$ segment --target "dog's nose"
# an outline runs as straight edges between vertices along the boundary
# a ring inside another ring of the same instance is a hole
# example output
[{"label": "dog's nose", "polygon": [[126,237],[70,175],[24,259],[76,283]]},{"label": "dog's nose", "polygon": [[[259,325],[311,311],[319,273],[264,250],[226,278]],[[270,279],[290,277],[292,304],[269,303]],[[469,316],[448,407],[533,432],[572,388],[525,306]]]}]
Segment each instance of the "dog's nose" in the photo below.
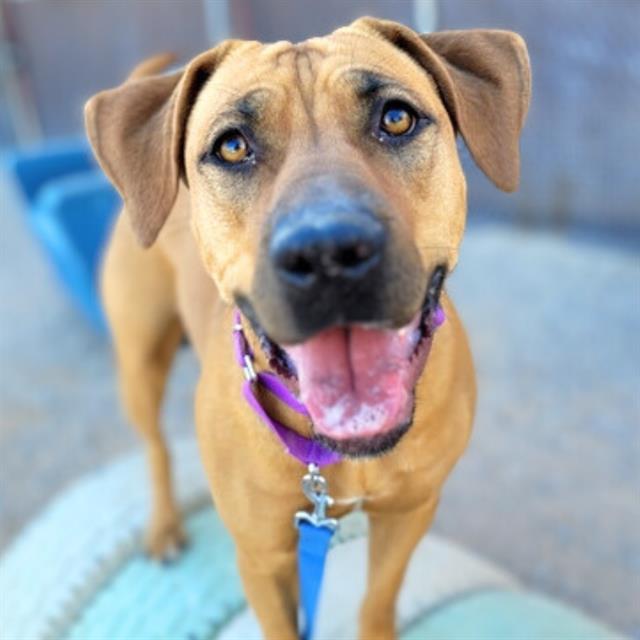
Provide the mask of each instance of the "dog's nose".
[{"label": "dog's nose", "polygon": [[380,262],[385,238],[385,229],[381,222],[372,216],[358,212],[318,212],[316,216],[305,214],[286,217],[277,223],[270,240],[270,254],[280,279],[290,286],[301,289],[309,289],[322,283],[356,282],[364,278]]}]

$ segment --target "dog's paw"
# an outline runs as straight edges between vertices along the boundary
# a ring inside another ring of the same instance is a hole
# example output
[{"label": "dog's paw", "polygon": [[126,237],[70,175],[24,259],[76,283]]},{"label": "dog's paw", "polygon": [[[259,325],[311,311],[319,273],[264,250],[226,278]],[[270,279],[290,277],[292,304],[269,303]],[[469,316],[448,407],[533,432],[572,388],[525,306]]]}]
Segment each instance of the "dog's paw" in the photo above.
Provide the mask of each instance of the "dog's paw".
[{"label": "dog's paw", "polygon": [[157,561],[164,563],[169,563],[177,559],[183,549],[186,547],[188,540],[182,524],[179,517],[173,517],[163,520],[154,520],[149,527],[146,534],[144,544],[148,556]]}]

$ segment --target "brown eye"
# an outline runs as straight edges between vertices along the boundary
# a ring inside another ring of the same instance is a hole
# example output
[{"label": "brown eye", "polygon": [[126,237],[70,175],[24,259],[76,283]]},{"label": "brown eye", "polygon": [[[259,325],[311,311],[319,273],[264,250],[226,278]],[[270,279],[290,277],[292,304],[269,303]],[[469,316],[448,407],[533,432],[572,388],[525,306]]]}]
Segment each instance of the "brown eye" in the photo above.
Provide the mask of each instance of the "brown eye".
[{"label": "brown eye", "polygon": [[383,131],[391,136],[401,136],[412,132],[416,123],[416,118],[415,114],[411,108],[400,103],[397,103],[386,106],[382,114],[380,126]]},{"label": "brown eye", "polygon": [[215,145],[216,155],[224,162],[230,164],[237,164],[243,162],[249,158],[251,154],[250,148],[248,143],[244,136],[238,131],[233,131],[223,135]]}]

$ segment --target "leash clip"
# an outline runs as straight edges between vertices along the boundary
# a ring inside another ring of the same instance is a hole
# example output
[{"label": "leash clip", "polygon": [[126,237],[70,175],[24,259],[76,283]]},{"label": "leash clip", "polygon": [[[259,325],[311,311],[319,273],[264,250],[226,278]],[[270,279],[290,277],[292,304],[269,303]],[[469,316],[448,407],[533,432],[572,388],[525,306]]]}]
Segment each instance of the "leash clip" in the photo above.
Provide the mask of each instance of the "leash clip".
[{"label": "leash clip", "polygon": [[326,508],[333,505],[334,501],[327,491],[327,481],[320,473],[319,467],[316,464],[312,463],[308,465],[308,473],[303,476],[302,483],[302,488],[305,495],[311,502],[315,508],[312,513],[305,511],[298,511],[295,515],[295,523],[297,527],[302,521],[307,522],[316,527],[325,527],[334,532],[338,527],[338,520],[334,518],[327,518],[326,513]]}]

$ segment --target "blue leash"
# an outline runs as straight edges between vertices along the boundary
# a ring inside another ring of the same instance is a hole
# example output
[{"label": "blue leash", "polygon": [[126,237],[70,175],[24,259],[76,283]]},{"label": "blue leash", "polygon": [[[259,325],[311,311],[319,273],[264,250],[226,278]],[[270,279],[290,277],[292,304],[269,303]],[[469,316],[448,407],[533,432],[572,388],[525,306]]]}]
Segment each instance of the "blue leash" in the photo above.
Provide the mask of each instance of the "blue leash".
[{"label": "blue leash", "polygon": [[336,519],[326,517],[326,508],[334,502],[328,494],[326,479],[320,474],[318,465],[310,464],[302,482],[303,491],[315,507],[312,514],[302,510],[296,513],[295,522],[299,532],[298,553],[298,564],[300,599],[301,606],[300,635],[301,640],[312,640],[317,609],[326,560],[331,540],[338,526]]},{"label": "blue leash", "polygon": [[313,636],[317,606],[324,572],[325,562],[332,536],[334,532],[326,527],[318,527],[306,522],[299,524],[298,563],[301,610],[300,626],[301,630],[300,636],[301,640],[312,640]]}]

